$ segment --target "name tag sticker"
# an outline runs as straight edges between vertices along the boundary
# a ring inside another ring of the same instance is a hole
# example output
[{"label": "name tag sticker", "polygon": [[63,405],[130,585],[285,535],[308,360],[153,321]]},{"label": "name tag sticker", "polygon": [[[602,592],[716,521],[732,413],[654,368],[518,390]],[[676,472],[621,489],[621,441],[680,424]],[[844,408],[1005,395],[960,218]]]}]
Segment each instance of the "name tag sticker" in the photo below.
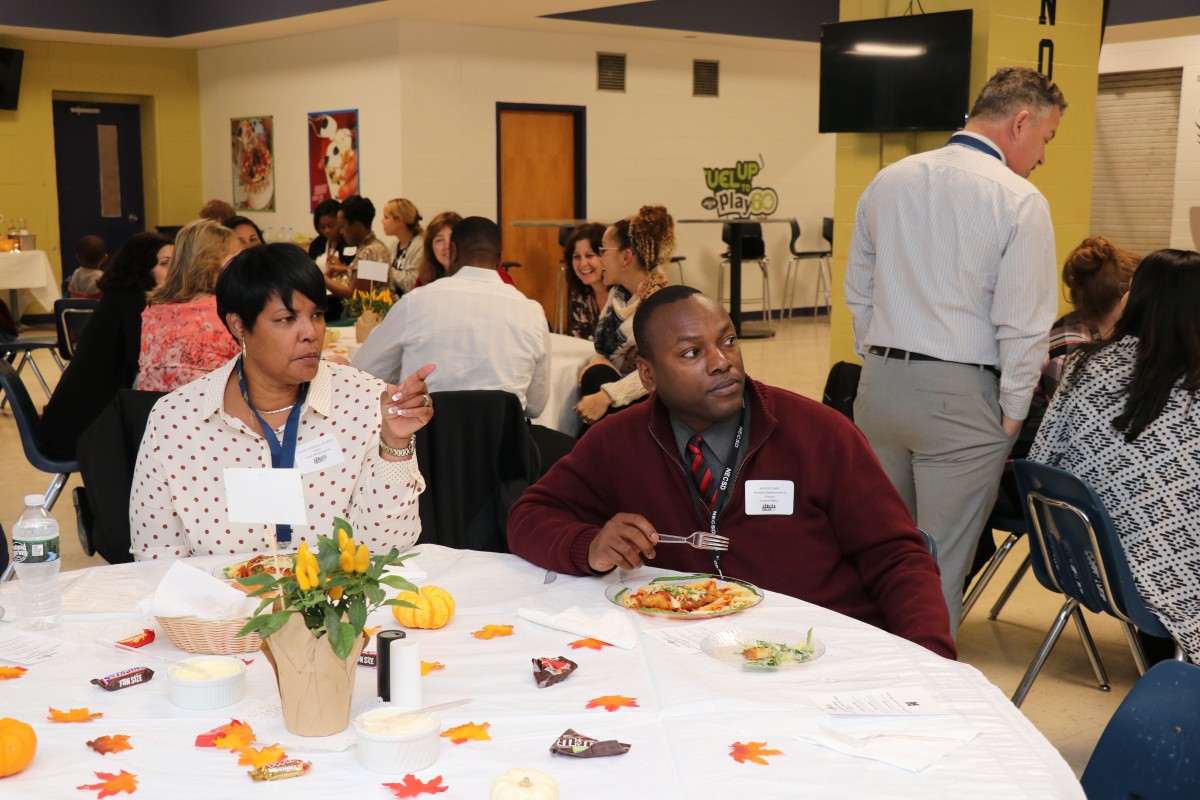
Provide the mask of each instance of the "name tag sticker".
[{"label": "name tag sticker", "polygon": [[357,248],[354,246],[349,246],[343,248],[341,252],[343,257],[348,258],[353,258],[357,253]]},{"label": "name tag sticker", "polygon": [[238,468],[225,468],[224,473],[228,510],[230,521],[236,523],[256,524],[260,523],[275,524],[308,525],[306,508],[301,481],[300,469]]},{"label": "name tag sticker", "polygon": [[295,466],[303,474],[324,470],[342,463],[345,459],[343,451],[335,436],[323,435],[316,439],[298,444],[295,456]]},{"label": "name tag sticker", "polygon": [[388,278],[389,265],[384,262],[365,260],[359,259],[357,266],[357,279],[379,282],[386,282]]},{"label": "name tag sticker", "polygon": [[747,480],[745,492],[745,510],[747,515],[789,515],[793,514],[794,490],[794,482],[789,480]]}]

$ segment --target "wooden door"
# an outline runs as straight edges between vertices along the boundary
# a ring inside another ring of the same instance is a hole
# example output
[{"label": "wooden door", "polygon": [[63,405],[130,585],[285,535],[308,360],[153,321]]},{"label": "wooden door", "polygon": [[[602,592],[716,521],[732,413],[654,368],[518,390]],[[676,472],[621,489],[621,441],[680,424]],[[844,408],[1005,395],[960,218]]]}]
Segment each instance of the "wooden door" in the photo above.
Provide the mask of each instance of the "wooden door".
[{"label": "wooden door", "polygon": [[501,107],[498,116],[498,139],[499,217],[502,230],[502,260],[520,262],[522,266],[510,272],[519,290],[542,304],[548,320],[555,321],[556,292],[562,260],[559,230],[553,227],[514,227],[511,222],[525,220],[572,219],[584,215],[576,180],[582,181],[577,150],[577,125],[582,125],[579,112],[571,110],[511,109]]}]

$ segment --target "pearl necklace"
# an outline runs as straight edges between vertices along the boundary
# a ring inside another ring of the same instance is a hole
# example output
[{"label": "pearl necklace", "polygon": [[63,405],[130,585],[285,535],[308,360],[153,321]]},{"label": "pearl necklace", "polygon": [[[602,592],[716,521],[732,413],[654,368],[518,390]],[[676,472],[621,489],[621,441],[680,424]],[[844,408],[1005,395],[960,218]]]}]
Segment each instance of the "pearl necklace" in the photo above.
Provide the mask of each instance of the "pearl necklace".
[{"label": "pearl necklace", "polygon": [[269,411],[264,411],[258,412],[263,415],[268,415],[280,413],[289,411],[295,407],[296,403],[278,409]]}]

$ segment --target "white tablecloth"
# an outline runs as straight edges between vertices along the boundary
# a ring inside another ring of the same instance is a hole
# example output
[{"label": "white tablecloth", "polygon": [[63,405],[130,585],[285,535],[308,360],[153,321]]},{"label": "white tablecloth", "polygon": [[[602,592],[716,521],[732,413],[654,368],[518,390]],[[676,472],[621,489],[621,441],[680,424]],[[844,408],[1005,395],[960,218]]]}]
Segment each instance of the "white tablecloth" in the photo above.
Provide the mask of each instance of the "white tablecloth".
[{"label": "white tablecloth", "polygon": [[[27,290],[47,312],[52,311],[54,301],[61,296],[48,256],[44,251],[35,250],[16,253],[0,253],[0,290]],[[19,309],[13,309],[15,317]]]},{"label": "white tablecloth", "polygon": [[350,361],[361,347],[356,338],[356,329],[351,325],[350,327],[327,327],[327,333],[336,334],[336,337],[330,337],[332,340],[329,345],[323,348],[322,357],[339,356]]},{"label": "white tablecloth", "polygon": [[[608,608],[602,579],[561,576],[545,584],[546,572],[513,556],[422,546],[410,564],[426,570],[429,583],[447,588],[458,600],[457,616],[442,630],[408,632],[419,643],[421,659],[446,666],[421,679],[426,704],[473,697],[473,703],[443,713],[442,727],[489,723],[490,741],[440,742],[438,762],[416,775],[425,782],[442,775],[446,798],[483,798],[494,778],[514,766],[541,769],[556,778],[564,798],[727,798],[731,797],[948,798],[1083,798],[1082,792],[1061,756],[1013,705],[973,667],[937,657],[922,648],[854,620],[785,596],[769,593],[762,605],[721,621],[700,623],[632,618],[641,632],[636,648],[571,649],[576,637],[519,619],[517,607],[552,610],[578,605],[594,613]],[[250,654],[247,700],[213,712],[185,711],[170,704],[165,672],[146,684],[108,694],[87,680],[133,666],[166,664],[99,645],[155,625],[136,611],[138,600],[150,594],[168,564],[152,562],[95,568],[63,575],[66,621],[55,634],[74,643],[74,652],[31,667],[22,678],[0,682],[0,713],[33,724],[39,740],[37,756],[27,771],[2,780],[4,798],[83,797],[73,787],[97,782],[95,771],[136,774],[141,798],[283,797],[296,798],[389,797],[380,783],[401,781],[402,775],[377,775],[358,768],[353,749],[331,753],[275,727],[255,725],[262,746],[278,741],[290,755],[313,761],[310,774],[274,787],[253,785],[231,754],[194,747],[195,735],[278,702],[271,669],[262,653]],[[964,747],[923,771],[913,773],[794,740],[798,722],[823,716],[810,704],[813,692],[914,685],[923,687],[981,733]],[[820,660],[788,673],[745,672],[700,653],[675,652],[647,632],[726,623],[731,627],[813,628],[828,650]],[[549,746],[567,727],[599,739],[615,738],[634,746],[623,756],[579,760],[549,754]],[[577,661],[580,669],[562,684],[539,690],[531,677],[531,658],[563,655]],[[766,757],[767,765],[735,762],[729,755],[732,743],[760,742],[782,754]],[[47,708],[88,708],[105,716],[85,725],[47,722]],[[133,750],[102,756],[84,746],[89,739],[126,734]],[[375,690],[375,671],[359,667],[355,702],[370,703]],[[635,698],[637,705],[610,712],[586,704],[607,694]],[[480,641],[470,634],[488,624],[514,625],[513,636]],[[159,639],[144,650],[147,655],[180,656],[160,630]],[[203,570],[232,559],[193,559]],[[370,621],[397,628],[386,610]],[[0,589],[0,602],[7,603],[15,584]],[[0,623],[0,634],[12,631],[11,623]]]},{"label": "white tablecloth", "polygon": [[550,333],[550,387],[549,398],[541,416],[533,420],[534,424],[542,425],[572,436],[578,435],[580,423],[573,409],[579,399],[578,378],[581,371],[596,354],[593,341]]}]

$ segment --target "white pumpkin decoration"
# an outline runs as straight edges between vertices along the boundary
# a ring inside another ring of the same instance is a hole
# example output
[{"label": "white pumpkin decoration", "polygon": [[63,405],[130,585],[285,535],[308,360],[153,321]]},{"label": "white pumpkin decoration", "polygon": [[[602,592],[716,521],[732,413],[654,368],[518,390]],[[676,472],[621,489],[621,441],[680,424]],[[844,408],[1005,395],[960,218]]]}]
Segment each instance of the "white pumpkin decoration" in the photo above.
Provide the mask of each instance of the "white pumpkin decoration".
[{"label": "white pumpkin decoration", "polygon": [[557,800],[559,796],[556,782],[547,774],[535,769],[511,769],[494,780],[489,795],[489,800]]}]

